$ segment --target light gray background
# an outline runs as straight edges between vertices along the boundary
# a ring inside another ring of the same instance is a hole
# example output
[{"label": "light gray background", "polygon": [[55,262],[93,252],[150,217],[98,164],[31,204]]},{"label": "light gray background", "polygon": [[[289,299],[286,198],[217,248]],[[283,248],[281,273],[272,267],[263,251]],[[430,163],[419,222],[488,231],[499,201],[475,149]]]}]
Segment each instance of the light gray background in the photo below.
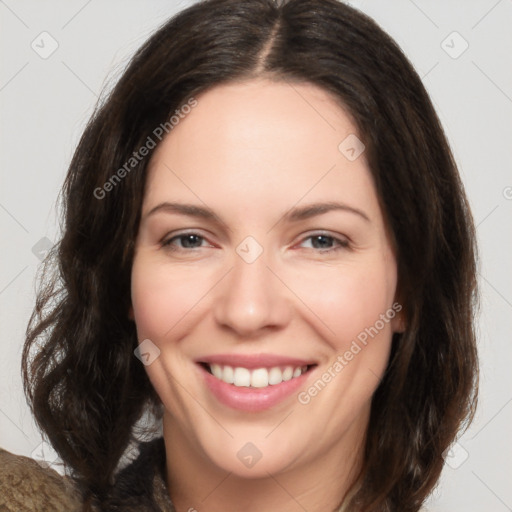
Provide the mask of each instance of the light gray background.
[{"label": "light gray background", "polygon": [[[512,429],[512,399],[511,372],[512,284],[510,262],[512,231],[512,175],[510,171],[512,138],[512,0],[451,0],[447,1],[405,0],[350,2],[371,16],[398,41],[419,72],[441,118],[461,171],[476,221],[481,253],[480,275],[482,310],[479,322],[479,345],[481,357],[481,399],[476,421],[451,452],[440,483],[428,507],[430,511],[499,512],[512,511]],[[61,0],[0,0],[0,98],[1,174],[0,203],[1,254],[0,281],[1,345],[0,360],[0,446],[16,453],[52,458],[36,429],[23,396],[20,375],[20,356],[27,321],[34,302],[34,277],[47,239],[58,240],[58,225],[55,214],[56,199],[75,146],[102,87],[117,77],[132,53],[166,18],[190,3],[165,0],[137,1]],[[34,39],[40,53],[51,49],[51,39],[39,35],[46,30],[58,44],[57,50],[45,60],[30,47]]]}]

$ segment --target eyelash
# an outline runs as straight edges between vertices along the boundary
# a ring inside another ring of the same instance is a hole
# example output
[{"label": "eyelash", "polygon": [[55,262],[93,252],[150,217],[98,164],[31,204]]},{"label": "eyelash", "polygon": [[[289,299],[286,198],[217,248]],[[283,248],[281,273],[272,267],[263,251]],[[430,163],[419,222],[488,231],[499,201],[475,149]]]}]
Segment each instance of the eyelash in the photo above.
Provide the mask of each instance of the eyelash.
[{"label": "eyelash", "polygon": [[[332,240],[339,245],[336,247],[325,249],[312,249],[321,254],[330,253],[349,248],[349,241],[335,237],[326,233],[319,232],[305,237],[301,242],[319,237],[323,237]],[[199,249],[202,247],[190,248],[187,251],[187,248],[178,248],[170,244],[175,240],[182,239],[188,236],[195,236],[201,240],[205,241],[206,238],[194,232],[185,232],[174,236],[162,242],[162,247],[174,252],[177,251],[183,251],[187,252]]]}]

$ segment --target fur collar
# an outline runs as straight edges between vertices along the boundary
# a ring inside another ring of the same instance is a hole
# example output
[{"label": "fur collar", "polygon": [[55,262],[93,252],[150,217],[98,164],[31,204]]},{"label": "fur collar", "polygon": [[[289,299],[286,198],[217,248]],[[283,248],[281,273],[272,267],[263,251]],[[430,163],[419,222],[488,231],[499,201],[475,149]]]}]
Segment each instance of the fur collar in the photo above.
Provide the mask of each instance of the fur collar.
[{"label": "fur collar", "polygon": [[[15,455],[0,448],[0,511],[7,512],[80,512],[82,507],[79,493],[69,477],[62,476],[54,470],[43,466],[31,458]],[[110,499],[96,511],[100,512],[176,512],[169,497],[165,481],[165,452],[163,439],[159,438],[147,443],[139,443],[139,456],[118,474]]]}]

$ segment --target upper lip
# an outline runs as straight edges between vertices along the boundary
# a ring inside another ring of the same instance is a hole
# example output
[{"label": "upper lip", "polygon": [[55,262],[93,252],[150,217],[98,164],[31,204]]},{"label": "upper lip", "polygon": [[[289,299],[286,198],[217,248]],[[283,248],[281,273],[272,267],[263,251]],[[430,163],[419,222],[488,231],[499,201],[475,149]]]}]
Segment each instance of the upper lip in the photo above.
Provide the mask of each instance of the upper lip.
[{"label": "upper lip", "polygon": [[263,354],[217,354],[203,357],[196,360],[197,363],[215,364],[224,365],[235,367],[241,367],[249,369],[263,368],[282,367],[288,366],[297,367],[308,366],[316,364],[315,361],[274,354]]}]

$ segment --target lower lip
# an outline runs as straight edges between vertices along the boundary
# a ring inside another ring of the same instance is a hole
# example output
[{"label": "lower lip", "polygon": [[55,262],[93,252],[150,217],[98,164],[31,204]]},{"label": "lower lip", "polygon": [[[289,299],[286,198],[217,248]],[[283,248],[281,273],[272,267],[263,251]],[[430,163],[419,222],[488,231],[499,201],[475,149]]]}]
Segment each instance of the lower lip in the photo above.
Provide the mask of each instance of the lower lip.
[{"label": "lower lip", "polygon": [[300,388],[308,377],[311,369],[304,373],[300,376],[281,383],[276,385],[270,385],[263,388],[239,387],[232,384],[228,384],[212,375],[203,366],[199,365],[208,388],[218,400],[223,404],[234,409],[252,412],[256,412],[266,410],[282,402]]}]

